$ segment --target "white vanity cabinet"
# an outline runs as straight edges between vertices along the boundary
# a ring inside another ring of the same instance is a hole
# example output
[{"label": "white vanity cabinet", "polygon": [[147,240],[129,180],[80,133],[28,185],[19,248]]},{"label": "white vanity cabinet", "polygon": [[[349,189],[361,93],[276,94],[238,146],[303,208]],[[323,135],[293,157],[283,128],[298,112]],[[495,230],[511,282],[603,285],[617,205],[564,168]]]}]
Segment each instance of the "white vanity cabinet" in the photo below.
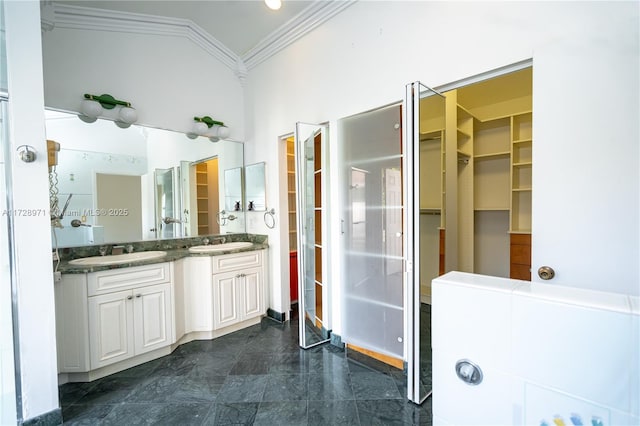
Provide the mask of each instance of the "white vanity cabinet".
[{"label": "white vanity cabinet", "polygon": [[213,330],[213,302],[211,281],[212,269],[212,263],[210,255],[201,257],[189,257],[182,260],[183,264],[184,294],[186,308],[185,311],[185,329],[186,333],[199,332],[208,332]]},{"label": "white vanity cabinet", "polygon": [[265,288],[264,253],[260,250],[212,257],[213,329],[218,330],[244,321],[262,316],[265,312],[265,298],[264,294]]},{"label": "white vanity cabinet", "polygon": [[90,338],[91,365],[92,369],[98,368],[172,344],[171,319],[171,290],[169,284],[159,284],[95,296],[88,297],[89,329]]},{"label": "white vanity cabinet", "polygon": [[[88,372],[162,348],[169,347],[175,340],[173,294],[173,263],[160,263],[155,264],[87,273],[63,275],[62,281],[56,284],[56,291],[59,373]],[[126,368],[132,365],[122,365]]]}]

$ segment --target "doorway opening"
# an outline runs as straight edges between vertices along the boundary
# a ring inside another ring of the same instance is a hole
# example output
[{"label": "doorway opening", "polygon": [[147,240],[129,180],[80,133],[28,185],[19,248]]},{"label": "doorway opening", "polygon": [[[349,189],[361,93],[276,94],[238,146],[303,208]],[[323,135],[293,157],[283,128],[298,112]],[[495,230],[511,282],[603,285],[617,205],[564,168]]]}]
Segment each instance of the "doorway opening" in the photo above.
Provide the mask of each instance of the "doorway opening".
[{"label": "doorway opening", "polygon": [[189,174],[191,185],[189,185],[189,211],[196,213],[190,216],[189,235],[195,236],[202,235],[211,235],[220,233],[220,227],[216,219],[216,215],[220,211],[219,202],[220,197],[219,192],[219,180],[218,157],[214,157],[209,159],[194,163],[189,165]]}]

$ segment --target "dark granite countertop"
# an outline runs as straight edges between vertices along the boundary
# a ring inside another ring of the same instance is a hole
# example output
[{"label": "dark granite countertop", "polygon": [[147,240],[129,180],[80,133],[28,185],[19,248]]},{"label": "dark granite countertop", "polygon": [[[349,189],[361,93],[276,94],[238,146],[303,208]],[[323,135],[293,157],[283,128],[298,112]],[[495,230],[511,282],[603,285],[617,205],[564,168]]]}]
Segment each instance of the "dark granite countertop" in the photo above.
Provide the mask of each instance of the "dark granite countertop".
[{"label": "dark granite countertop", "polygon": [[[266,249],[269,247],[266,236],[261,235],[235,234],[231,236],[224,235],[228,242],[247,241],[253,242],[252,246],[239,248],[202,253],[194,253],[189,251],[189,247],[202,245],[204,237],[197,237],[188,239],[170,240],[160,240],[152,242],[133,243],[134,253],[148,251],[166,251],[166,256],[155,258],[108,265],[77,265],[69,264],[70,260],[94,256],[98,255],[99,246],[90,246],[66,249],[60,254],[61,260],[57,267],[57,271],[63,274],[77,274],[93,272],[174,261],[182,258],[189,257],[218,256],[228,254]],[[220,236],[211,236],[209,240],[214,241]],[[54,270],[57,265],[54,261]],[[109,248],[114,244],[108,244]]]}]

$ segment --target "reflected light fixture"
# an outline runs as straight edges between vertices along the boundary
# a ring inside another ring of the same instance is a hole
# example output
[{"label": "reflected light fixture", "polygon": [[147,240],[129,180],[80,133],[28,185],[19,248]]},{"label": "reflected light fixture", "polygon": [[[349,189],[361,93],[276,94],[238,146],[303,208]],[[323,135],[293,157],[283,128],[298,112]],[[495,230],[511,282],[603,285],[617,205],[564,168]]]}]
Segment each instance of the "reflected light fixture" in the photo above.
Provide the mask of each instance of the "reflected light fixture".
[{"label": "reflected light fixture", "polygon": [[123,128],[127,128],[137,120],[137,113],[135,109],[131,107],[129,102],[118,100],[108,94],[96,95],[84,94],[84,98],[81,104],[79,118],[88,123],[92,123],[96,121],[98,117],[104,114],[106,110],[112,110],[118,107],[117,117],[113,120],[117,126]]},{"label": "reflected light fixture", "polygon": [[282,4],[281,0],[265,0],[265,3],[268,8],[272,10],[278,10],[280,9]]},{"label": "reflected light fixture", "polygon": [[226,139],[230,133],[229,129],[223,122],[215,120],[208,116],[202,117],[194,117],[194,122],[191,133],[187,135],[189,138],[194,139],[198,136],[203,136],[208,137],[213,142],[217,142],[222,139]]}]

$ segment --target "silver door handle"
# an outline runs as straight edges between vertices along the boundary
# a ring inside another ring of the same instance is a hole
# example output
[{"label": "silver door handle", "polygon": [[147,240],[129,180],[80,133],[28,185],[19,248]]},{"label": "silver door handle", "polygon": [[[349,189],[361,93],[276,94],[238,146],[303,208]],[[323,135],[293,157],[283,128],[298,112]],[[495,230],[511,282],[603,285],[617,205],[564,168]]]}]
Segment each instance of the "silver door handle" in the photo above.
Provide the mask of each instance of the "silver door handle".
[{"label": "silver door handle", "polygon": [[466,383],[470,385],[479,385],[483,379],[483,375],[482,371],[479,366],[470,361],[466,359],[461,359],[456,363],[455,367],[456,373],[459,378]]}]

